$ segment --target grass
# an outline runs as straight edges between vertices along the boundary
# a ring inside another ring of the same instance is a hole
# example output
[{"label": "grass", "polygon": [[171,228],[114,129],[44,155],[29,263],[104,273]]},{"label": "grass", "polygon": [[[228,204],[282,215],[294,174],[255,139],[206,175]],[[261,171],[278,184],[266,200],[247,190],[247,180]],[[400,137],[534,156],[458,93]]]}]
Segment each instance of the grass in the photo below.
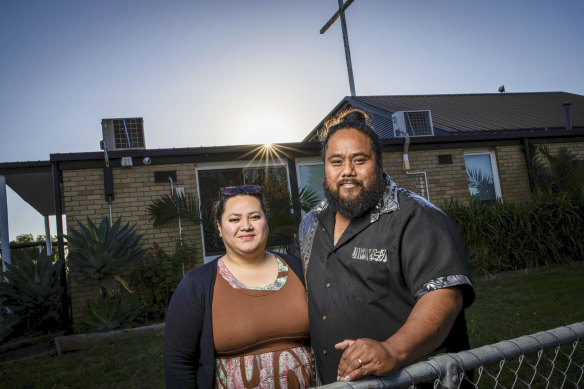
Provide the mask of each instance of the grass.
[{"label": "grass", "polygon": [[0,388],[22,389],[27,388],[43,389],[88,388],[164,388],[162,362],[162,335],[140,337],[126,342],[113,345],[107,345],[97,348],[75,352],[53,357],[41,357],[12,363],[0,367]]},{"label": "grass", "polygon": [[[477,300],[466,312],[472,348],[570,324],[584,320],[584,267],[581,263],[570,266],[555,267],[550,269],[525,271],[496,275],[494,279],[474,279]],[[32,388],[38,389],[47,388],[55,389],[74,388],[163,388],[162,351],[162,335],[139,338],[126,342],[68,354],[58,357],[41,357],[0,366],[0,387],[17,389]]]},{"label": "grass", "polygon": [[481,279],[473,280],[477,297],[472,306],[465,311],[471,344],[474,348],[570,324],[584,320],[584,267],[581,262],[568,266],[557,266],[542,270],[525,270],[500,274],[491,280]]}]

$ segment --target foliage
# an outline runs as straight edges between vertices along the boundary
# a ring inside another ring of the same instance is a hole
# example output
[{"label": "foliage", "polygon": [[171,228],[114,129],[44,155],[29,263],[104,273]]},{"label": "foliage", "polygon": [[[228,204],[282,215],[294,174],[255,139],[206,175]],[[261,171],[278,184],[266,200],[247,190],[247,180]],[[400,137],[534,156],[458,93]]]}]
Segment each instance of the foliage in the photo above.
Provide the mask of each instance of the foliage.
[{"label": "foliage", "polygon": [[189,193],[182,193],[174,192],[171,194],[166,194],[155,200],[148,206],[147,211],[153,221],[153,225],[157,227],[179,218],[189,220],[196,224],[200,223],[197,201],[195,196]]},{"label": "foliage", "polygon": [[[42,234],[37,235],[35,239],[32,233],[24,233],[26,234],[21,234],[16,236],[15,240],[10,243],[24,243],[43,242],[43,244],[46,240],[46,236]],[[57,237],[55,236],[51,236],[51,241],[55,242],[57,241]]]},{"label": "foliage", "polygon": [[166,309],[170,301],[172,294],[183,276],[183,272],[184,264],[192,264],[196,257],[195,247],[177,244],[174,253],[170,255],[157,245],[148,251],[146,259],[132,272],[132,287],[140,301],[145,307],[145,322],[164,320]]},{"label": "foliage", "polygon": [[301,189],[299,194],[289,194],[286,181],[278,179],[274,177],[266,176],[262,188],[267,210],[267,219],[270,230],[268,238],[267,247],[272,249],[288,247],[293,241],[301,219],[301,214],[292,212],[294,208],[307,212],[318,203],[317,195],[310,188],[306,187]]},{"label": "foliage", "polygon": [[143,308],[140,302],[135,298],[126,294],[118,294],[112,297],[106,296],[95,301],[88,300],[88,309],[82,321],[82,323],[86,330],[93,332],[108,331],[120,328],[131,326],[135,318]]},{"label": "foliage", "polygon": [[[519,204],[501,201],[481,202],[476,195],[471,198],[468,207],[455,200],[449,200],[442,205],[442,209],[459,225],[466,245],[470,261],[482,273],[486,273],[567,262],[584,257],[584,243],[581,238],[584,234],[584,169],[565,148],[560,148],[557,155],[552,155],[546,145],[531,146],[531,168],[529,173],[536,190],[529,201]],[[480,171],[468,171],[469,184],[481,193],[480,188],[490,183]]]},{"label": "foliage", "polygon": [[575,156],[568,151],[565,147],[560,148],[557,155],[552,155],[547,145],[541,144],[536,147],[531,146],[531,164],[530,175],[537,191],[546,193],[550,195],[566,194],[571,197],[578,200],[584,199],[584,166],[580,166]]},{"label": "foliage", "polygon": [[[267,248],[277,248],[286,247],[291,244],[301,219],[301,215],[291,212],[295,208],[308,212],[318,201],[316,193],[307,187],[303,188],[298,195],[289,195],[287,181],[276,174],[267,174],[262,170],[250,170],[248,179],[250,184],[261,185],[263,196],[267,210],[267,218],[270,231],[267,244]],[[202,224],[207,247],[222,251],[224,250],[222,241],[218,234],[215,223],[214,209],[211,203],[203,203],[199,211],[195,197],[190,194],[178,194],[166,194],[152,202],[148,207],[148,211],[154,226],[159,226],[181,217],[196,223]]]},{"label": "foliage", "polygon": [[48,331],[58,329],[60,325],[60,315],[62,288],[60,282],[60,277],[64,261],[54,261],[54,257],[41,253],[35,260],[28,256],[17,264],[6,264],[7,270],[4,275],[9,282],[0,282],[0,306],[2,307],[4,319],[2,323],[3,327],[12,329],[13,335],[29,331]]},{"label": "foliage", "polygon": [[[584,293],[584,265],[555,268],[553,271],[536,271],[511,275],[498,274],[494,279],[485,280],[477,277],[473,280],[477,297],[476,301],[466,312],[471,347],[477,347],[542,331],[584,320],[584,306],[581,302],[581,297]],[[136,388],[164,388],[162,355],[163,335],[142,336],[131,340],[66,354],[59,357],[42,357],[16,362],[3,366],[0,370],[0,387],[17,389],[34,388],[100,388],[113,387]]]},{"label": "foliage", "polygon": [[441,207],[456,223],[461,230],[471,264],[481,273],[488,273],[569,262],[584,257],[584,242],[581,238],[584,234],[584,201],[575,201],[565,194],[554,196],[544,193],[538,193],[525,203],[517,204],[499,201],[485,203],[474,197],[470,199],[468,207],[455,200],[446,201]]},{"label": "foliage", "polygon": [[120,285],[129,292],[131,292],[126,281],[120,275],[127,266],[141,259],[147,251],[140,246],[141,235],[135,232],[135,225],[131,226],[127,224],[122,227],[120,218],[110,227],[108,219],[104,217],[98,227],[88,218],[86,226],[78,222],[79,232],[71,227],[71,234],[67,236],[71,251],[68,257],[69,263],[72,269],[84,275],[91,280],[98,282],[101,292],[111,297],[118,294]]},{"label": "foliage", "polygon": [[[46,238],[45,235],[37,235],[36,240],[30,232],[25,234],[21,234],[16,236],[15,240],[11,241],[11,245],[13,244],[30,243],[38,243],[42,245],[35,247],[21,247],[11,248],[10,252],[11,258],[11,263],[15,264],[19,263],[27,258],[35,258],[40,254],[39,247],[43,249],[45,248],[45,242]],[[57,241],[56,237],[52,235],[51,240],[53,243]]]},{"label": "foliage", "polygon": [[17,236],[14,242],[17,243],[29,243],[34,242],[34,239],[32,234],[30,233],[26,234],[22,234],[18,235]]}]

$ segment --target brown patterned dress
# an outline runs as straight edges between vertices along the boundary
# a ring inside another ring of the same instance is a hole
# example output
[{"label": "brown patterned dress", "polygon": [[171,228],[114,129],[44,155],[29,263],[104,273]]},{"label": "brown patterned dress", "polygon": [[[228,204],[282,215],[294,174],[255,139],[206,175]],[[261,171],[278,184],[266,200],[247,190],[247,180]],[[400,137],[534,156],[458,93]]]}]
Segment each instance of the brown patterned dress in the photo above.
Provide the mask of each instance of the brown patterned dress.
[{"label": "brown patterned dress", "polygon": [[281,258],[276,256],[279,272],[276,280],[271,284],[260,288],[248,287],[235,278],[230,272],[221,259],[219,259],[212,308],[214,343],[217,355],[216,362],[216,388],[257,388],[261,389],[278,388],[307,388],[313,385],[312,359],[310,349],[303,345],[308,336],[308,318],[306,294],[304,287],[296,275]]}]

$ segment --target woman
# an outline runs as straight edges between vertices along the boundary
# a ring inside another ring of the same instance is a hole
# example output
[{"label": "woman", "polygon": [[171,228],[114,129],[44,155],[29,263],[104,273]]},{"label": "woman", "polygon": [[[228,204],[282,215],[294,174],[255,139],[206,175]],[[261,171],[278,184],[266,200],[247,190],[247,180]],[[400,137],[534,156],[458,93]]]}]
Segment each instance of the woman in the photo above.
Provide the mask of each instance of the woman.
[{"label": "woman", "polygon": [[167,388],[259,388],[304,388],[313,385],[310,351],[304,344],[308,336],[308,311],[301,264],[295,257],[265,251],[268,234],[266,214],[259,186],[221,187],[215,215],[218,230],[226,249],[226,254],[187,273],[173,294],[166,316],[164,348],[164,366]]}]

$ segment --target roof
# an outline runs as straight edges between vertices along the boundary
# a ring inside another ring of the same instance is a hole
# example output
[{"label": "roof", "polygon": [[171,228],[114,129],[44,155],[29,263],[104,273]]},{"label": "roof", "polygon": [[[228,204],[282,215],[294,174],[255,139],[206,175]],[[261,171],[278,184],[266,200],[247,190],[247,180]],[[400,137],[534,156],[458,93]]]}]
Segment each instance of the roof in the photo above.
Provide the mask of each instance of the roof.
[{"label": "roof", "polygon": [[55,205],[53,187],[52,166],[50,161],[36,161],[34,162],[22,162],[0,163],[0,175],[6,176],[6,184],[12,189],[25,201],[29,204],[43,216],[55,215]]},{"label": "roof", "polygon": [[539,92],[531,93],[456,94],[438,95],[363,96],[345,97],[304,140],[313,139],[316,132],[321,129],[327,119],[333,116],[348,105],[362,109],[372,114],[391,118],[392,114],[398,111],[430,110],[434,127],[439,130],[440,135],[454,135],[476,133],[524,130],[549,130],[565,128],[564,110],[563,103],[570,102],[571,119],[573,128],[584,128],[584,96],[565,92]]},{"label": "roof", "polygon": [[[376,123],[380,123],[391,129],[391,114],[397,111],[431,109],[435,136],[412,138],[412,147],[438,143],[504,140],[510,137],[546,138],[551,137],[581,139],[584,134],[584,96],[562,92],[533,93],[471,94],[445,95],[377,96],[345,97],[302,142],[276,145],[283,157],[292,158],[318,154],[319,146],[318,142],[307,142],[314,139],[315,132],[322,127],[326,120],[348,105],[363,109],[378,117]],[[53,182],[53,170],[95,168],[105,167],[104,152],[51,154],[50,161],[0,163],[0,175],[5,175],[7,185],[43,215],[55,215],[55,202]],[[112,167],[120,167],[122,157],[132,157],[135,165],[140,165],[144,157],[149,156],[153,165],[223,161],[253,158],[264,145],[232,145],[228,146],[168,149],[138,149],[108,152]],[[563,102],[570,102],[571,118],[574,131],[565,131]],[[392,143],[402,141],[385,138],[383,147],[390,147]],[[392,131],[384,131],[381,136]]]}]

